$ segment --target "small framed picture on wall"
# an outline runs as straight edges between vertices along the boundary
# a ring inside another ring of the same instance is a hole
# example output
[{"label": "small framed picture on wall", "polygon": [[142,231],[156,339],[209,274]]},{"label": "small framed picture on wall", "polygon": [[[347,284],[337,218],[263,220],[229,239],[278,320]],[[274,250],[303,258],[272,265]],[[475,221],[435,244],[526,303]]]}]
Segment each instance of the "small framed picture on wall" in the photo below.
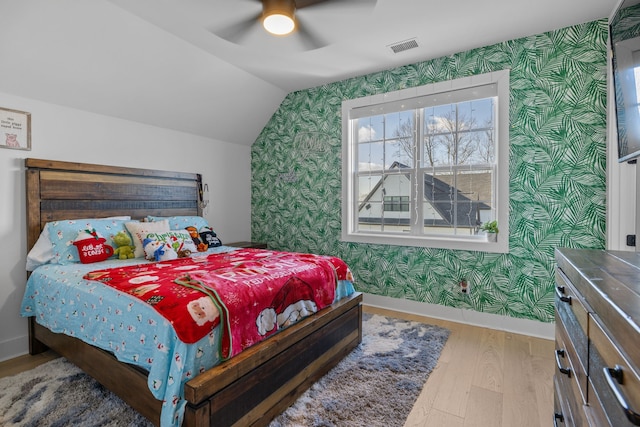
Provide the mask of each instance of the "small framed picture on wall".
[{"label": "small framed picture on wall", "polygon": [[24,150],[31,150],[31,114],[27,112],[4,108],[0,107],[0,148],[4,148]]}]

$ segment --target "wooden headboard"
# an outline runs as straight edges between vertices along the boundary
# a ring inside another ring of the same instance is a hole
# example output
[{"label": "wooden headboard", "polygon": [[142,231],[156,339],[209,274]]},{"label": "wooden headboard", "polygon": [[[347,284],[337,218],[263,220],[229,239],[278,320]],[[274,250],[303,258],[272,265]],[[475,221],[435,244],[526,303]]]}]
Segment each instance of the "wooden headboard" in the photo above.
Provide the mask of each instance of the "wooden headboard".
[{"label": "wooden headboard", "polygon": [[111,216],[126,215],[139,219],[149,215],[165,216],[184,215],[201,215],[202,181],[200,174],[77,163],[27,158],[25,162],[26,170],[27,234],[28,249],[32,248],[46,223],[52,221],[65,219],[96,218]]}]

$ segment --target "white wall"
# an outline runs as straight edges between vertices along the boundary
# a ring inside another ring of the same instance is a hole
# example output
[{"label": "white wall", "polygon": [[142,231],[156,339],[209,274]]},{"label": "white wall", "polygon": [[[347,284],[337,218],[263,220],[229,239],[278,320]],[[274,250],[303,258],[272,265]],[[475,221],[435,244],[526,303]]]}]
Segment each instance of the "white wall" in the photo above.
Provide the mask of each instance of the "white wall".
[{"label": "white wall", "polygon": [[0,149],[0,239],[4,248],[0,261],[0,361],[28,352],[27,321],[18,315],[26,279],[25,263],[27,250],[26,244],[25,172],[23,159],[27,157],[133,167],[201,173],[210,190],[210,205],[205,210],[204,215],[224,242],[250,240],[250,147],[206,138],[59,106],[6,94],[0,92],[0,107],[26,111],[32,114],[32,151]]}]

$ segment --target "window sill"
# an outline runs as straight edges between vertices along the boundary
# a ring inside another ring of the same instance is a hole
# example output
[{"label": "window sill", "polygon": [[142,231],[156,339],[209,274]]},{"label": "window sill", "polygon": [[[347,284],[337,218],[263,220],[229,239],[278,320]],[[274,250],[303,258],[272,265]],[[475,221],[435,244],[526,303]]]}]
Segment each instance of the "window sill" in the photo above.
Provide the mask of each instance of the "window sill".
[{"label": "window sill", "polygon": [[408,246],[432,248],[458,250],[474,251],[492,253],[509,253],[508,236],[504,235],[498,234],[496,242],[491,242],[484,236],[456,237],[458,238],[447,237],[440,238],[431,236],[426,237],[388,235],[383,235],[371,233],[343,233],[342,237],[342,241],[346,242],[376,244],[399,246]]}]

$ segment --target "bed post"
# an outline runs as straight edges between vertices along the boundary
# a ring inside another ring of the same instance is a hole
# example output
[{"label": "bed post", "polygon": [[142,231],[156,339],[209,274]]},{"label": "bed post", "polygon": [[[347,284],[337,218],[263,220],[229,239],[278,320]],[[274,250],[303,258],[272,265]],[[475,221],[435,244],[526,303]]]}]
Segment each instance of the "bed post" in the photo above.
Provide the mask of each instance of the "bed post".
[{"label": "bed post", "polygon": [[[30,250],[36,242],[41,232],[41,227],[40,192],[40,170],[28,168],[26,172],[27,210],[27,249]],[[26,159],[26,165],[28,165],[28,159]]]},{"label": "bed post", "polygon": [[[35,244],[41,232],[40,188],[40,171],[36,169],[27,169],[26,174],[27,208],[27,249],[30,250]],[[47,346],[35,338],[34,329],[35,316],[28,319],[29,347],[29,353],[33,355],[41,353],[47,350]],[[25,164],[27,167],[29,159],[26,159]]]}]

